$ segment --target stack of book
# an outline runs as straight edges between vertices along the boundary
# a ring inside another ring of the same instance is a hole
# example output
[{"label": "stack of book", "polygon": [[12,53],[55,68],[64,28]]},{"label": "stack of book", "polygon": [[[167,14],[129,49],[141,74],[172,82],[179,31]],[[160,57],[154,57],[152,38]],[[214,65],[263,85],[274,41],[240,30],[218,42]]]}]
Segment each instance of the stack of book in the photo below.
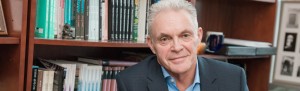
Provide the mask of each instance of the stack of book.
[{"label": "stack of book", "polygon": [[220,54],[230,56],[251,56],[268,55],[272,55],[276,54],[276,47],[272,47],[272,45],[271,43],[255,41],[245,40],[237,39],[225,38],[224,41],[222,48],[218,51],[217,50],[216,54]]},{"label": "stack of book", "polygon": [[[115,78],[117,74],[121,71],[125,69],[126,66],[131,66],[137,63],[135,62],[126,62],[115,60],[104,60],[106,61],[84,58],[77,58],[80,60],[76,61],[58,60],[53,60],[39,59],[40,65],[38,66],[33,66],[32,69],[33,70],[32,77],[32,91],[117,91],[116,79]],[[97,61],[98,62],[93,62],[93,61]]]}]

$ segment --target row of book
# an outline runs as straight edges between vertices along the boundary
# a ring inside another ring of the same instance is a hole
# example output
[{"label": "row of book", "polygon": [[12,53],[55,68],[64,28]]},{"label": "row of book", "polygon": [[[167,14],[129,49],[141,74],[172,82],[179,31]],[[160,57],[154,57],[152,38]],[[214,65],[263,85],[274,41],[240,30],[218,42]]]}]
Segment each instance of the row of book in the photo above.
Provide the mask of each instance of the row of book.
[{"label": "row of book", "polygon": [[56,38],[61,39],[74,39],[97,40],[119,40],[140,41],[144,41],[147,34],[147,21],[146,19],[150,5],[158,1],[159,0],[37,0],[36,20],[36,24],[35,37],[40,38],[45,38],[52,39]]},{"label": "row of book", "polygon": [[[79,59],[82,61],[78,61],[56,60],[51,60],[39,59],[40,65],[31,67],[33,71],[32,74],[32,91],[87,91],[117,91],[117,87],[115,78],[117,74],[121,71],[125,69],[125,66],[130,66],[136,64],[136,63],[131,62],[122,65],[122,63],[127,63],[123,61],[112,61],[112,63],[108,61],[104,61],[98,60],[99,62],[97,63],[104,63],[102,65],[90,63],[91,61],[84,62],[88,59]],[[121,66],[117,66],[120,65],[121,63]]]}]

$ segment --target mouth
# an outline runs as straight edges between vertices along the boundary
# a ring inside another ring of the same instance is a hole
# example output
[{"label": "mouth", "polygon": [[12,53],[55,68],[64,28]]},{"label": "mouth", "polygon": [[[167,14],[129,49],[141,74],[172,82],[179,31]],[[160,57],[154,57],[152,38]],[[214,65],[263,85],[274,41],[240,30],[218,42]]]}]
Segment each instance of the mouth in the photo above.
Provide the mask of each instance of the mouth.
[{"label": "mouth", "polygon": [[175,57],[169,58],[169,60],[175,63],[179,63],[183,62],[183,60],[188,56],[181,56],[179,57]]}]

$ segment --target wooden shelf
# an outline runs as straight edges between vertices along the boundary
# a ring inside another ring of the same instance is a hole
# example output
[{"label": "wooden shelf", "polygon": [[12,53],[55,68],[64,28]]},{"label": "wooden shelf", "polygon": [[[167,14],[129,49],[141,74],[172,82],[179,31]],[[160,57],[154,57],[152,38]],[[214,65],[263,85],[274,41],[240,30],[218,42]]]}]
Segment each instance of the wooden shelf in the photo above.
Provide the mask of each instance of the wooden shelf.
[{"label": "wooden shelf", "polygon": [[109,41],[93,40],[73,40],[57,39],[35,39],[34,42],[34,44],[47,45],[52,45],[69,46],[75,46],[92,47],[110,47],[127,48],[148,48],[148,45],[144,42],[140,42],[124,41]]},{"label": "wooden shelf", "polygon": [[261,2],[272,3],[276,3],[276,0],[253,0],[256,1]]},{"label": "wooden shelf", "polygon": [[20,39],[16,37],[0,37],[0,44],[19,44],[20,43]]},{"label": "wooden shelf", "polygon": [[206,54],[202,54],[204,55],[199,55],[206,58],[217,59],[222,59],[220,60],[225,59],[248,59],[263,58],[268,58],[271,56],[228,56],[220,55]]}]

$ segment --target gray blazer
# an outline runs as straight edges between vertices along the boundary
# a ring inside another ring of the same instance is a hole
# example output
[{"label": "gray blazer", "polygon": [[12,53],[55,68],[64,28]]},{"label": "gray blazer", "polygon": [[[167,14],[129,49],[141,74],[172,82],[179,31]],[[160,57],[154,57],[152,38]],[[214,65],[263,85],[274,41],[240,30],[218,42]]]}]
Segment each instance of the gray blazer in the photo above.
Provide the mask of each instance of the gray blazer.
[{"label": "gray blazer", "polygon": [[[248,91],[248,90],[245,73],[243,69],[240,67],[227,63],[201,57],[198,56],[198,64],[200,76],[200,85],[201,91]],[[136,65],[133,66],[121,72],[117,75],[117,81],[118,91],[168,91],[168,88],[162,73],[160,65],[157,61],[156,56],[150,56]]]}]

